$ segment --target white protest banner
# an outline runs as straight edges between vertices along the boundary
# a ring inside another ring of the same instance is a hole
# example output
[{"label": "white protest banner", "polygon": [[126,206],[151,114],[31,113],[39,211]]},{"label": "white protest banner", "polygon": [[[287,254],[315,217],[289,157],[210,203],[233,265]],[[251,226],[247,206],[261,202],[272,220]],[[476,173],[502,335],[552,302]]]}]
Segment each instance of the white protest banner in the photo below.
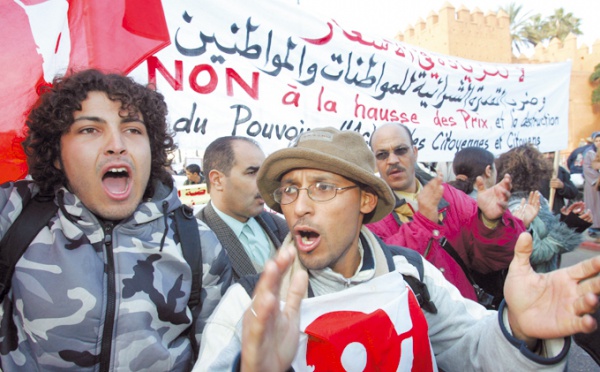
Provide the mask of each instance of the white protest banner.
[{"label": "white protest banner", "polygon": [[411,130],[421,161],[451,161],[458,150],[467,146],[480,146],[498,155],[528,141],[544,152],[567,148],[570,63],[520,65],[483,63],[434,53],[405,43],[363,35],[359,31],[345,29],[333,20],[324,20],[303,12],[294,2],[274,0],[198,0],[192,1],[163,1],[172,44],[151,57],[131,74],[139,81],[153,83],[166,98],[170,112],[169,121],[180,148],[202,150],[213,140],[221,136],[234,135],[248,136],[258,141],[267,153],[285,147],[300,133],[315,128],[329,126],[361,133],[367,142],[375,127],[387,122],[402,122]]}]

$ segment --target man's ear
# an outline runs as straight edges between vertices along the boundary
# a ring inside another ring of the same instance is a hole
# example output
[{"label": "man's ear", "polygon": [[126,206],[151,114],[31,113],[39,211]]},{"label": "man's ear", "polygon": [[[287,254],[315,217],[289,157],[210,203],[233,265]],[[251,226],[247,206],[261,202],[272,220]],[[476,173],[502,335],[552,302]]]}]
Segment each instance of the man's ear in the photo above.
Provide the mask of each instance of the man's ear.
[{"label": "man's ear", "polygon": [[208,179],[211,185],[211,188],[213,188],[220,191],[223,189],[222,186],[224,175],[223,173],[217,170],[214,169],[210,171],[208,175]]},{"label": "man's ear", "polygon": [[361,201],[360,212],[365,215],[371,213],[375,208],[377,204],[378,200],[378,196],[374,193],[371,191],[365,190],[361,190]]}]

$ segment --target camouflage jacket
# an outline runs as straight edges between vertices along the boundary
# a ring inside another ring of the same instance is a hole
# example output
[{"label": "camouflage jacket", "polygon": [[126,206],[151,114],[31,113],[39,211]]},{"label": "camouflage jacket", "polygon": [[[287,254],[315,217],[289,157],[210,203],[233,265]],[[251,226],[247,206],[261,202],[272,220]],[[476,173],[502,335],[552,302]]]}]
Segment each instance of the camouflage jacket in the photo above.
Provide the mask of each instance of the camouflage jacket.
[{"label": "camouflage jacket", "polygon": [[[0,369],[4,371],[63,370],[91,371],[110,370],[135,371],[181,371],[190,369],[194,353],[188,335],[192,316],[187,304],[191,287],[191,269],[183,257],[178,239],[174,234],[173,211],[181,204],[175,192],[158,183],[154,198],[141,203],[132,216],[117,223],[101,221],[86,208],[77,197],[65,189],[58,190],[54,198],[60,209],[35,238],[15,267],[11,289],[0,306]],[[196,322],[196,339],[200,340],[204,324],[230,283],[232,277],[229,259],[213,232],[202,222],[198,221],[203,260],[202,307]],[[0,185],[0,238],[4,234],[22,210],[23,205],[38,189],[28,181]]]}]

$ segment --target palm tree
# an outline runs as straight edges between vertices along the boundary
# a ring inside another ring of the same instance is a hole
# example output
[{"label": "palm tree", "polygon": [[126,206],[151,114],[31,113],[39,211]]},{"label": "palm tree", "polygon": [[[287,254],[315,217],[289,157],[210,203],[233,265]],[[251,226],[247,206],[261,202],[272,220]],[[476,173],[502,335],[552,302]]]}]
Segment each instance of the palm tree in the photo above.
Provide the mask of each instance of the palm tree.
[{"label": "palm tree", "polygon": [[513,49],[519,54],[521,53],[521,48],[527,48],[532,46],[530,41],[524,37],[523,29],[527,23],[527,17],[529,13],[522,14],[522,5],[517,5],[513,2],[504,7],[499,7],[499,10],[502,10],[508,14],[510,23],[510,30]]},{"label": "palm tree", "polygon": [[595,89],[592,92],[592,105],[595,105],[600,104],[600,64],[597,64],[594,69],[594,72],[590,75],[589,80],[592,85],[596,85]]},{"label": "palm tree", "polygon": [[531,16],[527,13],[522,15],[522,5],[517,5],[511,2],[507,7],[499,7],[508,14],[510,22],[510,28],[513,50],[520,54],[523,48],[534,46],[541,42],[549,41],[554,38],[559,38],[562,42],[571,33],[578,35],[582,34],[580,29],[581,19],[576,17],[571,13],[566,13],[563,8],[556,9],[552,15],[546,18],[542,18],[541,14],[535,14]]},{"label": "palm tree", "polygon": [[578,35],[583,34],[579,28],[581,23],[581,19],[577,18],[570,12],[565,14],[565,10],[562,8],[558,8],[560,9],[556,9],[554,14],[548,17],[547,22],[547,38],[550,39],[556,37],[562,41],[571,33]]},{"label": "palm tree", "polygon": [[522,36],[532,44],[535,46],[539,43],[548,39],[548,23],[546,20],[542,19],[541,14],[537,14],[530,17],[527,21],[522,30]]}]

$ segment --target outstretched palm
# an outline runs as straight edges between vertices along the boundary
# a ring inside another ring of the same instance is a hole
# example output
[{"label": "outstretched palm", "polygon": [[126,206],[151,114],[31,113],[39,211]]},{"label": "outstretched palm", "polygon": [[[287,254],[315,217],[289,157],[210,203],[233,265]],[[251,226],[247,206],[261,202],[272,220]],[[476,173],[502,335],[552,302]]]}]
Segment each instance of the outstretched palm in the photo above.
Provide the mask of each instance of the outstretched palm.
[{"label": "outstretched palm", "polygon": [[295,256],[295,248],[290,246],[280,248],[276,259],[267,263],[255,290],[255,294],[251,307],[244,313],[242,336],[242,371],[282,371],[287,369],[291,363],[296,353],[299,341],[299,314],[300,304],[308,285],[308,278],[305,271],[299,271],[294,274],[287,296],[283,312],[280,308],[279,294],[283,275],[292,263]]},{"label": "outstretched palm", "polygon": [[529,234],[523,233],[519,238],[515,247],[515,257],[510,265],[504,288],[505,298],[508,308],[510,325],[515,336],[522,339],[539,339],[558,338],[581,332],[588,333],[596,329],[596,323],[590,315],[585,315],[594,311],[598,305],[598,299],[595,294],[600,293],[600,278],[596,276],[600,269],[600,257],[585,261],[570,267],[543,274],[536,273],[530,266],[529,259],[532,249],[532,240]]}]

